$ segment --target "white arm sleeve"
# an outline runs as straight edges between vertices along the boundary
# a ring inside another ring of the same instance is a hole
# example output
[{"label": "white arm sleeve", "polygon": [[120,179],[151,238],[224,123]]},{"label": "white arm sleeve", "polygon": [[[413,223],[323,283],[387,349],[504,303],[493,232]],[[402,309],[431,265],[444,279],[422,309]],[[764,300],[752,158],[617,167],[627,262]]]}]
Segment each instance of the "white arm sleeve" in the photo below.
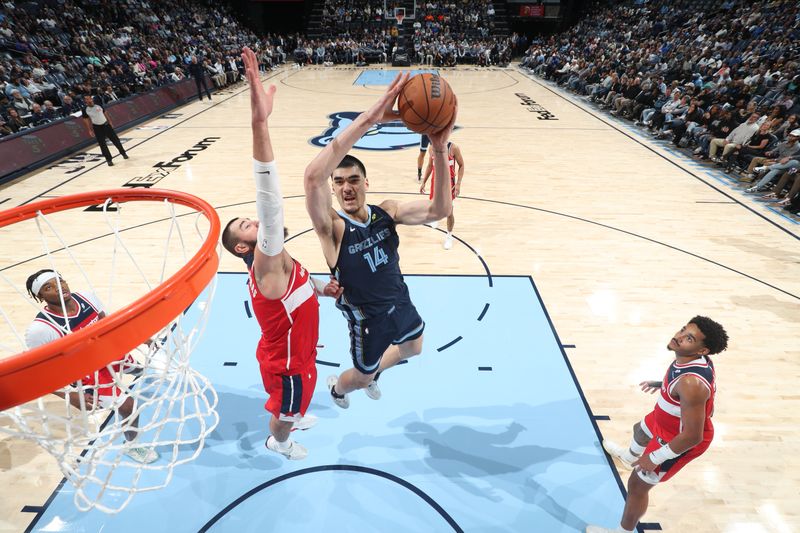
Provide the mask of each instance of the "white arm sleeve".
[{"label": "white arm sleeve", "polygon": [[316,278],[310,276],[309,278],[313,286],[317,296],[321,296],[324,294],[324,290],[327,285],[327,283],[323,281]]},{"label": "white arm sleeve", "polygon": [[277,167],[274,161],[265,163],[253,159],[253,169],[256,187],[256,207],[259,223],[257,247],[267,256],[276,256],[282,252],[284,244],[284,217],[282,197]]}]

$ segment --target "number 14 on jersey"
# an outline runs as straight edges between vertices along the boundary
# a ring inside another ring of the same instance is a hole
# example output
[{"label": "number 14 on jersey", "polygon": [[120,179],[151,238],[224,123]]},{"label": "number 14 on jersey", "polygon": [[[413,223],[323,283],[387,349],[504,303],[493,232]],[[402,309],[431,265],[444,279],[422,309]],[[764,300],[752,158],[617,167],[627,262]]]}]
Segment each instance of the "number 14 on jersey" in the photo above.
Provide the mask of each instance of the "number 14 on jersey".
[{"label": "number 14 on jersey", "polygon": [[382,248],[377,246],[373,249],[372,253],[368,252],[362,255],[367,262],[373,274],[381,264],[388,264],[388,255],[384,252]]}]

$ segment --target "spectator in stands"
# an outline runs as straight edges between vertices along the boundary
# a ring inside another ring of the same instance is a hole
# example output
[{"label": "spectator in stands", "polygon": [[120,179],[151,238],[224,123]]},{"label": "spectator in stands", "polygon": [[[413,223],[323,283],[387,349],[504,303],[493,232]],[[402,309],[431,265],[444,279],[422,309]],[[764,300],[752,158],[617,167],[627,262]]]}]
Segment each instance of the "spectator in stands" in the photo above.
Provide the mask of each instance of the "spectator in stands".
[{"label": "spectator in stands", "polygon": [[48,122],[56,120],[61,118],[60,113],[56,108],[53,103],[53,102],[49,100],[44,100],[44,106],[42,110],[43,115]]},{"label": "spectator in stands", "polygon": [[758,130],[738,151],[736,158],[736,162],[738,165],[746,168],[751,160],[756,157],[763,157],[770,142],[776,139],[770,132],[770,122],[765,121],[761,125]]},{"label": "spectator in stands", "polygon": [[21,91],[14,89],[11,93],[10,105],[15,109],[21,114],[27,115],[30,111],[34,102],[28,98],[27,98],[22,95]]},{"label": "spectator in stands", "polygon": [[[794,158],[800,154],[800,129],[791,131],[786,141],[779,143],[776,148],[765,153],[763,157],[754,157],[750,163],[747,176],[741,181],[752,182],[761,173],[766,172],[774,165],[786,165]],[[763,188],[776,178],[778,174],[773,174],[768,181],[767,179],[760,188]],[[777,167],[776,170],[786,170],[781,167]]]},{"label": "spectator in stands", "polygon": [[779,140],[783,140],[787,139],[791,132],[799,128],[800,124],[798,124],[798,117],[795,113],[787,117],[773,132]]},{"label": "spectator in stands", "polygon": [[697,125],[701,123],[704,117],[703,111],[698,105],[698,101],[692,101],[686,111],[680,116],[673,119],[669,128],[672,132],[673,138],[672,142],[675,146],[679,146],[680,140],[687,131],[691,132]]},{"label": "spectator in stands", "polygon": [[81,111],[82,108],[74,102],[73,97],[68,94],[63,96],[62,101],[62,105],[60,109],[61,115],[65,117],[77,112]]},{"label": "spectator in stands", "polygon": [[800,157],[793,157],[785,163],[777,163],[764,167],[757,167],[755,171],[766,171],[766,174],[753,186],[744,191],[748,193],[755,193],[762,192],[768,189],[771,183],[784,173],[791,172],[796,173],[800,167]]},{"label": "spectator in stands", "polygon": [[1,116],[0,117],[0,137],[1,137],[13,134],[14,132],[7,124],[5,119]]},{"label": "spectator in stands", "polygon": [[[746,122],[742,123],[724,138],[714,138],[710,143],[709,156],[712,161],[716,163],[722,163],[735,150],[741,149],[759,129],[757,122],[761,116],[757,113],[752,113]],[[719,148],[723,149],[722,158],[717,158],[716,155]]]},{"label": "spectator in stands", "polygon": [[7,126],[15,133],[28,128],[28,124],[24,118],[20,116],[16,108],[12,107],[7,110],[8,117]]},{"label": "spectator in stands", "polygon": [[227,80],[222,63],[218,60],[212,64],[211,60],[207,59],[204,62],[204,66],[208,74],[211,78],[216,88],[223,88],[227,84]]},{"label": "spectator in stands", "polygon": [[[769,201],[776,201],[778,206],[785,207],[789,207],[792,202],[800,203],[800,180],[798,170],[800,167],[800,159],[794,158],[787,161],[788,170],[782,171],[783,173],[775,187],[773,192],[763,196],[762,198]],[[783,191],[788,187],[789,191],[784,194]]]},{"label": "spectator in stands", "polygon": [[109,84],[102,87],[101,91],[98,95],[104,105],[110,104],[110,103],[119,99],[117,95],[113,90],[111,85]]},{"label": "spectator in stands", "polygon": [[42,111],[40,104],[33,102],[30,116],[28,119],[29,124],[33,127],[39,126],[49,122]]},{"label": "spectator in stands", "polygon": [[13,93],[15,90],[21,94],[25,98],[30,99],[30,94],[21,81],[21,78],[17,77],[11,82],[6,85],[5,89],[5,93],[8,98],[13,98]]}]

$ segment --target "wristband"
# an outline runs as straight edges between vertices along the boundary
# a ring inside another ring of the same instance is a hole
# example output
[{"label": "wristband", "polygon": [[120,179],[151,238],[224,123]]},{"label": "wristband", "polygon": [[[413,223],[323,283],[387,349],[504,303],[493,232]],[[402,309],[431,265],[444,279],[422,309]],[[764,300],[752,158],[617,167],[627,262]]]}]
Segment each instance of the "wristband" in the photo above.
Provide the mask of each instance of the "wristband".
[{"label": "wristband", "polygon": [[663,463],[668,460],[674,459],[680,456],[680,454],[676,453],[670,448],[668,444],[664,444],[661,448],[650,453],[649,456],[650,459],[654,464],[659,465]]}]

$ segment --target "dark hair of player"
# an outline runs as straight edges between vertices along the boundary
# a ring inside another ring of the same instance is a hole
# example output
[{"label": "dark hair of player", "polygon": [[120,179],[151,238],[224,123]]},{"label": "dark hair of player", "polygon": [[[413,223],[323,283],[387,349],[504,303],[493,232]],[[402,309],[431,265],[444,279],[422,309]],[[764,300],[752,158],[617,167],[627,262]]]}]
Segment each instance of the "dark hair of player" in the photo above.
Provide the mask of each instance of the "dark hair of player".
[{"label": "dark hair of player", "polygon": [[724,351],[727,347],[729,337],[723,326],[709,318],[704,316],[696,316],[688,322],[697,326],[705,337],[704,344],[709,350],[709,354],[712,355]]},{"label": "dark hair of player", "polygon": [[360,171],[364,178],[368,176],[364,165],[359,159],[355,157],[350,155],[346,155],[337,166],[336,168],[343,168],[358,167]]}]

